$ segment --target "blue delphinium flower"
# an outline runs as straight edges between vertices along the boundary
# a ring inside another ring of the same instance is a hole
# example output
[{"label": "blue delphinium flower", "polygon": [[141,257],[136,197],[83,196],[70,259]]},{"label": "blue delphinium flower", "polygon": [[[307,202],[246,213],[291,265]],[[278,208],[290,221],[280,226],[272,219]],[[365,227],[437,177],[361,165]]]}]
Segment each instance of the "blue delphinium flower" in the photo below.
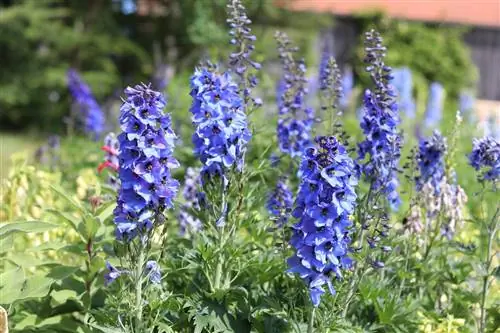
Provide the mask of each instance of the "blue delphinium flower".
[{"label": "blue delphinium flower", "polygon": [[275,221],[277,227],[280,228],[288,224],[289,215],[292,209],[293,201],[293,196],[291,191],[283,178],[277,182],[274,191],[269,194],[268,199],[266,206],[269,213]]},{"label": "blue delphinium flower", "polygon": [[199,170],[189,167],[186,171],[183,192],[184,203],[183,204],[178,217],[180,228],[180,234],[183,235],[189,230],[190,231],[195,232],[201,229],[202,225],[201,221],[190,213],[191,210],[198,211],[201,209],[200,200],[203,204],[205,194],[200,191],[202,185]]},{"label": "blue delphinium flower", "polygon": [[251,137],[251,133],[248,128],[246,115],[243,109],[243,102],[238,93],[238,88],[227,73],[219,74],[204,67],[196,70],[191,80],[191,94],[193,102],[190,110],[192,114],[192,122],[197,128],[192,138],[194,146],[194,152],[203,164],[201,172],[203,180],[217,175],[224,175],[225,170],[235,167],[239,170],[242,168],[247,145]]},{"label": "blue delphinium flower", "polygon": [[157,262],[153,260],[149,260],[146,264],[146,273],[149,277],[150,282],[155,284],[159,284],[161,281],[161,273],[160,268]]},{"label": "blue delphinium flower", "polygon": [[123,274],[127,273],[126,272],[118,269],[116,268],[110,263],[106,261],[106,267],[107,271],[104,275],[104,282],[105,286],[107,286],[113,282],[119,277]]},{"label": "blue delphinium flower", "polygon": [[406,67],[394,69],[393,75],[394,79],[391,81],[396,90],[399,98],[397,98],[400,111],[406,114],[410,118],[415,118],[415,102],[413,98],[413,83],[411,70]]},{"label": "blue delphinium flower", "polygon": [[492,137],[485,137],[481,139],[474,139],[472,151],[469,157],[469,164],[478,171],[481,171],[480,179],[482,180],[495,182],[499,180],[500,176],[500,142]]},{"label": "blue delphinium flower", "polygon": [[75,103],[78,107],[80,112],[79,116],[81,117],[84,125],[84,131],[96,139],[97,139],[104,130],[105,124],[105,118],[103,113],[93,95],[89,86],[85,83],[74,69],[69,69],[67,76],[69,89],[73,97]]},{"label": "blue delphinium flower", "polygon": [[471,93],[466,91],[462,91],[459,96],[459,109],[464,116],[470,121],[474,120],[475,118],[474,110],[475,100],[474,95]]},{"label": "blue delphinium flower", "polygon": [[354,76],[352,68],[350,66],[346,66],[343,72],[341,83],[342,89],[342,93],[341,97],[339,101],[339,104],[342,110],[348,109],[350,101],[354,86]]},{"label": "blue delphinium flower", "polygon": [[[367,65],[366,69],[369,73],[375,85],[374,90],[367,89],[364,94],[364,115],[361,123],[361,127],[366,138],[359,145],[360,168],[371,183],[372,190],[381,191],[385,194],[392,208],[396,209],[400,203],[400,199],[397,189],[399,182],[397,176],[397,169],[400,156],[401,144],[401,137],[397,127],[399,123],[398,106],[395,100],[395,93],[389,83],[392,78],[391,73],[392,69],[384,64],[385,53],[386,49],[382,44],[382,39],[378,33],[372,30],[366,34],[365,46],[366,54],[365,61]],[[364,161],[365,157],[369,158]]]},{"label": "blue delphinium flower", "polygon": [[276,36],[278,44],[278,50],[284,71],[283,78],[285,82],[284,89],[280,103],[278,103],[279,111],[279,116],[277,128],[277,134],[279,147],[282,152],[288,154],[292,157],[300,156],[305,148],[310,144],[310,134],[314,119],[313,109],[305,107],[305,100],[307,93],[307,81],[305,77],[306,67],[303,60],[297,61],[293,59],[293,53],[297,51],[297,48],[292,46],[286,34],[277,31]]},{"label": "blue delphinium flower", "polygon": [[154,226],[155,220],[162,221],[164,209],[173,207],[173,201],[178,190],[179,184],[171,175],[171,170],[179,165],[173,154],[175,135],[172,129],[170,115],[162,113],[166,103],[162,94],[151,89],[150,85],[141,84],[133,88],[129,87],[125,89],[126,99],[121,107],[120,121],[122,132],[118,137],[120,151],[119,156],[119,171],[120,187],[117,202],[117,206],[114,211],[117,240],[130,241],[137,235],[143,236]]},{"label": "blue delphinium flower", "polygon": [[444,88],[441,84],[437,82],[433,82],[429,88],[429,93],[427,105],[425,114],[424,119],[424,124],[426,128],[432,128],[438,126],[441,120],[442,116],[444,100],[444,95],[445,93]]},{"label": "blue delphinium flower", "polygon": [[231,0],[228,5],[228,21],[230,28],[230,43],[235,46],[235,52],[231,53],[229,59],[229,65],[233,71],[239,76],[239,80],[238,84],[240,88],[241,95],[244,103],[243,108],[245,113],[250,100],[255,107],[262,105],[262,101],[258,98],[253,98],[251,94],[251,89],[256,87],[258,83],[257,77],[249,71],[249,67],[255,70],[260,70],[261,64],[251,59],[251,56],[255,48],[254,43],[256,40],[256,36],[252,34],[250,26],[251,22],[246,13],[246,11],[240,0]]},{"label": "blue delphinium flower", "polygon": [[419,144],[418,160],[418,164],[420,175],[417,180],[417,187],[420,191],[425,183],[430,182],[437,196],[440,192],[440,184],[445,174],[445,157],[447,149],[446,139],[436,130],[431,137],[426,139],[422,139]]},{"label": "blue delphinium flower", "polygon": [[289,272],[298,273],[308,286],[312,303],[316,308],[319,304],[321,295],[325,292],[323,286],[327,285],[331,293],[335,293],[331,280],[332,277],[342,278],[342,270],[352,267],[352,259],[348,256],[352,223],[350,217],[355,207],[356,196],[354,188],[357,184],[353,160],[348,156],[345,148],[333,137],[326,137],[322,136],[316,138],[317,147],[308,147],[303,155],[299,173],[301,180],[293,214],[300,221],[293,226],[293,235],[290,242],[295,249],[295,254],[288,260]]}]

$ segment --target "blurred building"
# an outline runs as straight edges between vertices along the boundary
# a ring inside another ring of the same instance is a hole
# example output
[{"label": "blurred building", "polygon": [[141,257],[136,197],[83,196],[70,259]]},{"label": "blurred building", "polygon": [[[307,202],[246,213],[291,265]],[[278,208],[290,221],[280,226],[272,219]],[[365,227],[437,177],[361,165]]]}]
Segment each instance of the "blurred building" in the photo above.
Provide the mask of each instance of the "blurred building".
[{"label": "blurred building", "polygon": [[[393,18],[412,21],[461,25],[471,28],[465,36],[465,41],[470,48],[473,60],[479,70],[478,98],[483,100],[500,101],[500,0],[481,0],[477,1],[463,0],[357,0],[353,1],[339,0],[276,0],[283,6],[296,11],[309,11],[325,13],[332,13],[336,18],[334,29],[323,35],[340,64],[345,63],[357,43],[357,39],[361,32],[357,30],[352,18],[353,14],[361,13],[369,11],[381,11]],[[498,103],[495,108],[500,108]]]}]

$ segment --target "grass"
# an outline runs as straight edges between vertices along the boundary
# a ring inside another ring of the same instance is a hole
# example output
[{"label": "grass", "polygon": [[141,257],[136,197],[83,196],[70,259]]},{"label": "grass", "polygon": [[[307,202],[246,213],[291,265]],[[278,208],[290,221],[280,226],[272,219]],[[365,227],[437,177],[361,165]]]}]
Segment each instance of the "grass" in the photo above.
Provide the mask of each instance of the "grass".
[{"label": "grass", "polygon": [[7,177],[11,163],[11,157],[15,154],[19,154],[27,158],[31,157],[42,142],[41,139],[33,135],[25,133],[5,132],[0,132],[0,181]]}]

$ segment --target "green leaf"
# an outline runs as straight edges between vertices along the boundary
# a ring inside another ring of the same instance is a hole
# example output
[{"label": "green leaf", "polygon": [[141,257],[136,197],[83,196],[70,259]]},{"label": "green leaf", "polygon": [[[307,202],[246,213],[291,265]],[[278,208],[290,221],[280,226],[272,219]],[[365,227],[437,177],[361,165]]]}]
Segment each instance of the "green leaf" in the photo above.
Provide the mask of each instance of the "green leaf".
[{"label": "green leaf", "polygon": [[59,211],[57,210],[49,209],[47,211],[53,214],[62,219],[62,220],[76,231],[78,231],[77,224],[74,220],[77,219],[68,213]]},{"label": "green leaf", "polygon": [[58,225],[45,222],[37,221],[25,221],[21,222],[7,222],[4,226],[0,228],[0,240],[13,233],[39,233],[47,231],[59,227]]},{"label": "green leaf", "polygon": [[13,234],[11,234],[4,237],[0,237],[0,253],[11,251],[14,245],[14,239]]},{"label": "green leaf", "polygon": [[63,189],[58,186],[50,185],[50,186],[52,189],[53,190],[63,198],[70,204],[79,211],[87,215],[89,215],[89,212],[77,202],[72,198],[67,195]]},{"label": "green leaf", "polygon": [[73,290],[58,290],[60,291],[55,291],[51,293],[51,299],[52,297],[51,304],[53,306],[57,306],[65,303],[70,299],[74,300],[78,300],[79,298],[77,292]]},{"label": "green leaf", "polygon": [[116,204],[117,203],[113,202],[106,205],[105,205],[98,210],[97,213],[97,217],[100,222],[103,223],[112,215],[114,210],[116,206]]},{"label": "green leaf", "polygon": [[9,304],[16,299],[18,294],[20,294],[25,279],[24,270],[19,267],[14,269],[4,272],[0,274],[0,282],[1,280],[0,289],[0,304]]},{"label": "green leaf", "polygon": [[52,259],[45,257],[37,258],[31,254],[23,253],[15,252],[17,253],[10,253],[7,258],[7,259],[15,265],[20,266],[24,268],[28,268],[33,267],[50,264],[56,264],[57,262]]}]

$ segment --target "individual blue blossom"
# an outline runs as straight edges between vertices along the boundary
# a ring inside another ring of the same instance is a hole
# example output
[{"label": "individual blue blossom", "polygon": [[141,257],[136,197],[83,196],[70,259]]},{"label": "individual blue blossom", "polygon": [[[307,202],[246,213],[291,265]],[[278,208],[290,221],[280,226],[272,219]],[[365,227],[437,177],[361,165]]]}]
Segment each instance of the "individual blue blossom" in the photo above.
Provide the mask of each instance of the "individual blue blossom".
[{"label": "individual blue blossom", "polygon": [[202,224],[200,220],[191,214],[191,211],[199,211],[202,207],[200,200],[203,204],[204,193],[200,191],[202,185],[199,170],[190,167],[186,170],[183,194],[184,202],[179,213],[178,217],[180,228],[180,234],[183,235],[188,231],[196,232],[202,228]]},{"label": "individual blue blossom", "polygon": [[341,83],[342,90],[342,94],[339,100],[339,104],[341,108],[341,109],[346,110],[349,106],[352,94],[354,87],[354,74],[352,69],[350,66],[346,66],[343,72]]},{"label": "individual blue blossom", "polygon": [[424,185],[429,182],[434,190],[436,196],[440,194],[440,185],[442,180],[445,175],[445,157],[447,149],[446,139],[436,130],[431,137],[426,139],[422,139],[419,144],[419,150],[417,159],[417,163],[420,175],[417,180],[417,189],[421,190]]},{"label": "individual blue blossom", "polygon": [[89,86],[82,80],[76,70],[70,69],[67,75],[69,89],[73,97],[75,104],[79,109],[79,115],[82,119],[84,131],[93,137],[97,139],[104,130],[105,126],[105,119],[104,114],[94,97]]},{"label": "individual blue blossom", "polygon": [[406,114],[407,117],[411,118],[415,118],[415,102],[413,96],[413,83],[411,70],[407,67],[403,67],[394,70],[393,74],[394,78],[392,81],[392,83],[396,90],[398,95],[397,99],[400,111]]},{"label": "individual blue blossom", "polygon": [[192,122],[196,129],[192,139],[194,146],[194,153],[199,158],[203,165],[201,172],[203,179],[225,174],[225,170],[233,168],[242,169],[247,145],[251,137],[251,133],[248,128],[246,115],[243,109],[243,102],[238,93],[238,87],[233,82],[228,73],[220,74],[205,68],[201,68],[196,70],[191,79],[191,94],[193,101],[190,110],[192,114]]},{"label": "individual blue blossom", "polygon": [[459,96],[459,109],[464,116],[470,121],[471,121],[475,119],[474,109],[475,103],[475,99],[473,94],[469,92],[465,91],[462,91]]},{"label": "individual blue blossom", "polygon": [[154,284],[160,284],[161,282],[161,273],[160,268],[157,262],[153,260],[149,260],[146,264],[146,273],[149,278],[150,282]]},{"label": "individual blue blossom", "polygon": [[496,182],[500,177],[500,142],[492,137],[484,137],[481,139],[474,139],[472,151],[469,157],[469,164],[478,171],[481,171],[480,179],[482,180]]},{"label": "individual blue blossom", "polygon": [[227,22],[231,28],[229,33],[231,38],[230,43],[235,46],[235,51],[230,54],[229,61],[229,65],[234,73],[239,76],[239,84],[244,104],[243,107],[245,112],[250,100],[256,107],[261,105],[262,101],[258,98],[254,99],[251,95],[251,90],[257,86],[258,80],[255,74],[251,73],[248,69],[261,70],[261,64],[251,59],[252,54],[255,49],[256,36],[252,34],[250,26],[251,22],[246,13],[246,10],[240,0],[231,0],[228,5],[228,17]]},{"label": "individual blue blossom", "polygon": [[178,190],[179,182],[171,177],[171,169],[178,167],[178,162],[173,156],[175,135],[173,131],[170,116],[163,112],[166,103],[162,94],[151,89],[150,85],[141,84],[133,88],[129,87],[125,89],[126,99],[121,107],[120,124],[123,132],[118,136],[119,146],[119,173],[120,187],[117,200],[117,206],[114,211],[117,240],[130,241],[136,236],[145,236],[148,231],[152,229],[156,222],[164,220],[163,211],[168,208],[172,208],[174,199]]},{"label": "individual blue blossom", "polygon": [[295,254],[288,260],[289,272],[296,273],[304,280],[308,287],[312,303],[315,307],[319,306],[321,296],[325,291],[325,284],[331,293],[335,293],[331,277],[342,278],[342,271],[352,267],[353,262],[348,254],[350,250],[352,226],[351,216],[354,212],[356,201],[355,187],[357,183],[354,161],[347,155],[346,149],[333,137],[326,137],[322,136],[316,138],[316,146],[307,148],[303,154],[298,176],[301,180],[293,214],[300,221],[293,226],[293,235],[290,241],[295,250]]},{"label": "individual blue blossom", "polygon": [[275,221],[278,228],[282,228],[283,226],[287,225],[290,213],[292,209],[293,203],[293,196],[291,191],[284,180],[279,179],[274,190],[268,197],[266,207],[269,213]]},{"label": "individual blue blossom", "polygon": [[400,121],[398,111],[398,106],[395,99],[396,95],[389,83],[392,78],[391,74],[392,69],[384,64],[383,60],[386,49],[382,44],[382,39],[378,33],[372,30],[366,34],[365,45],[366,54],[365,61],[367,65],[366,69],[369,74],[375,86],[374,90],[367,89],[364,94],[363,106],[365,111],[361,123],[361,127],[365,136],[365,140],[359,144],[359,161],[361,170],[370,182],[373,191],[381,191],[385,194],[390,205],[393,209],[397,208],[401,201],[397,190],[399,183],[397,176],[397,171],[401,148],[401,136],[397,128]]},{"label": "individual blue blossom", "polygon": [[441,84],[437,82],[433,82],[429,88],[429,93],[427,105],[425,114],[424,119],[424,126],[427,128],[433,128],[439,125],[442,118],[443,108],[445,93],[444,88]]},{"label": "individual blue blossom", "polygon": [[278,144],[281,152],[288,154],[292,157],[300,156],[303,152],[304,148],[310,145],[310,134],[314,120],[314,113],[312,109],[305,106],[305,100],[307,96],[307,81],[305,75],[306,71],[306,67],[303,60],[298,61],[294,60],[293,55],[298,49],[292,46],[286,34],[277,32],[275,37],[278,43],[278,52],[283,68],[284,91],[278,104],[279,114],[277,129]]},{"label": "individual blue blossom", "polygon": [[113,282],[119,277],[123,274],[127,272],[120,270],[119,270],[112,265],[112,264],[107,261],[106,262],[106,267],[107,271],[104,276],[104,282],[105,286],[109,285]]}]

